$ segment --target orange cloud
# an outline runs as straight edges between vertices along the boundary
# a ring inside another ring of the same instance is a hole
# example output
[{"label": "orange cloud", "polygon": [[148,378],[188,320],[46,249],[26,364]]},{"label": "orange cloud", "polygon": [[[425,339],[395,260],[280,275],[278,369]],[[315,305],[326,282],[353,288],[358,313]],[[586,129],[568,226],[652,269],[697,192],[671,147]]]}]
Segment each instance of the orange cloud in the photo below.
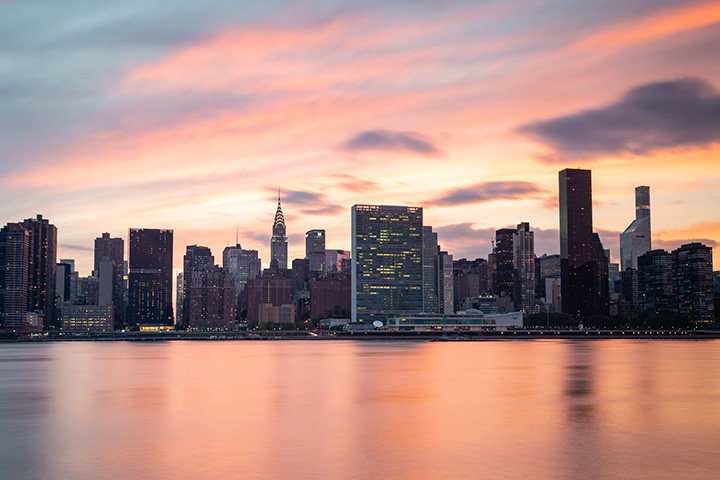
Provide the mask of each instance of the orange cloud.
[{"label": "orange cloud", "polygon": [[571,47],[571,51],[580,52],[592,49],[617,49],[650,42],[672,35],[690,30],[705,27],[720,22],[720,2],[713,1],[699,4],[678,6],[637,21],[615,25],[604,29],[582,40]]}]

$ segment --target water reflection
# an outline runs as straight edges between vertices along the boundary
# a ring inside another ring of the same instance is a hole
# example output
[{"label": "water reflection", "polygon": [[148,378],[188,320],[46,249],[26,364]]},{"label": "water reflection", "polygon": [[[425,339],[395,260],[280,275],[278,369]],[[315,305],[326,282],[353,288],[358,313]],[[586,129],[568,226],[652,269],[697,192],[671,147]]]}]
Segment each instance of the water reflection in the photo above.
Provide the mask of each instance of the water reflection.
[{"label": "water reflection", "polygon": [[37,345],[0,345],[0,470],[5,478],[21,479],[212,478],[275,479],[454,478],[532,479],[581,478],[713,478],[720,469],[719,448],[720,342],[558,341],[527,342],[428,343],[424,342],[170,342],[163,344],[111,343],[60,343]]}]

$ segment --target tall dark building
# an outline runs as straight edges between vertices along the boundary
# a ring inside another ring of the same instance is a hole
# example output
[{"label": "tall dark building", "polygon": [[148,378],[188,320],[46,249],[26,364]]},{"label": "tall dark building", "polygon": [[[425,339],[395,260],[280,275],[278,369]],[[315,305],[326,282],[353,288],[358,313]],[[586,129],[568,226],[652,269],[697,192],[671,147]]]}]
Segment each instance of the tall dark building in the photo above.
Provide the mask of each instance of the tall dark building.
[{"label": "tall dark building", "polygon": [[311,230],[306,233],[305,243],[306,245],[306,257],[308,260],[309,270],[314,277],[322,276],[322,274],[325,270],[325,255],[326,245],[325,230],[319,229],[321,230]]},{"label": "tall dark building", "polygon": [[278,195],[278,204],[273,225],[273,233],[271,239],[271,255],[270,264],[278,269],[283,270],[287,270],[288,258],[288,239],[286,233],[286,227],[284,217],[281,206],[280,198]]},{"label": "tall dark building", "polygon": [[535,266],[534,233],[530,230],[529,223],[524,222],[517,225],[517,230],[513,236],[514,266],[514,286],[515,292],[514,297],[515,309],[527,313],[531,313],[535,303],[535,285],[536,287]]},{"label": "tall dark building", "polygon": [[94,267],[93,274],[99,277],[100,265],[102,261],[107,260],[111,261],[114,266],[113,270],[115,277],[112,282],[112,302],[115,319],[115,324],[116,328],[122,327],[125,322],[124,293],[124,240],[119,237],[111,238],[109,233],[102,233],[101,237],[96,238],[94,244]]},{"label": "tall dark building", "polygon": [[196,330],[226,329],[234,325],[236,314],[236,298],[233,275],[221,268],[212,264],[196,265],[190,272],[191,279],[187,292],[187,313],[188,320],[187,327]]},{"label": "tall dark building", "polygon": [[697,242],[683,245],[672,252],[673,276],[673,283],[678,313],[688,316],[698,323],[709,323],[715,320],[715,309],[713,289],[713,277],[712,248]]},{"label": "tall dark building", "polygon": [[495,247],[494,251],[496,264],[495,268],[494,285],[494,294],[501,296],[507,296],[514,297],[514,243],[513,238],[517,230],[516,229],[504,228],[496,231],[495,240]]},{"label": "tall dark building", "polygon": [[640,311],[657,314],[675,312],[673,285],[672,255],[667,251],[659,249],[650,251],[637,258],[638,307]]},{"label": "tall dark building", "polygon": [[173,231],[168,229],[130,229],[129,236],[129,291],[127,320],[130,325],[173,326],[172,285]]},{"label": "tall dark building", "polygon": [[423,220],[422,207],[362,205],[354,205],[351,210],[352,232],[352,298],[352,322],[364,322],[385,321],[390,317],[404,314],[419,313],[423,311]]},{"label": "tall dark building", "polygon": [[608,315],[607,260],[598,235],[593,233],[592,209],[592,182],[590,170],[574,169],[566,169],[559,172],[560,236],[562,309],[578,321],[582,321],[594,315]]},{"label": "tall dark building", "polygon": [[17,329],[25,327],[26,321],[28,285],[29,234],[20,223],[9,223],[0,230],[0,328]]},{"label": "tall dark building", "polygon": [[108,259],[113,261],[121,273],[123,269],[124,255],[124,240],[118,237],[114,238],[111,238],[109,233],[103,233],[100,237],[96,238],[94,244],[94,272],[98,272],[100,261],[104,259]]},{"label": "tall dark building", "polygon": [[437,276],[438,278],[438,238],[437,233],[433,231],[431,226],[423,226],[422,233],[423,248],[422,252],[423,258],[423,312],[428,313],[438,313],[439,310]]},{"label": "tall dark building", "polygon": [[[191,284],[194,278],[192,274],[193,270],[199,267],[214,266],[214,258],[209,247],[194,245],[190,245],[186,247],[186,253],[183,258],[183,292],[188,292]],[[183,307],[182,326],[187,328],[189,324],[190,312],[189,304],[190,300],[190,295],[184,295],[183,300]],[[206,282],[206,278],[202,276],[202,279],[196,280],[201,283]]]},{"label": "tall dark building", "polygon": [[26,219],[22,224],[29,234],[28,280],[27,311],[43,315],[43,326],[47,329],[54,329],[59,328],[55,316],[55,296],[57,249],[57,228],[41,215],[37,215],[36,219]]}]

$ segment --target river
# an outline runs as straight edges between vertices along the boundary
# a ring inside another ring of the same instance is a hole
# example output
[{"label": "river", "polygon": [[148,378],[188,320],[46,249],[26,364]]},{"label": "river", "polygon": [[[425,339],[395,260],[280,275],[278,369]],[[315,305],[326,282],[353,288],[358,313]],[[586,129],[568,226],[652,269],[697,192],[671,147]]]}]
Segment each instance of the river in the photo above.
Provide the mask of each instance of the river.
[{"label": "river", "polygon": [[720,340],[694,341],[600,340],[540,340],[497,342],[304,341],[92,342],[0,343],[0,478],[9,479],[414,479],[720,479]]}]

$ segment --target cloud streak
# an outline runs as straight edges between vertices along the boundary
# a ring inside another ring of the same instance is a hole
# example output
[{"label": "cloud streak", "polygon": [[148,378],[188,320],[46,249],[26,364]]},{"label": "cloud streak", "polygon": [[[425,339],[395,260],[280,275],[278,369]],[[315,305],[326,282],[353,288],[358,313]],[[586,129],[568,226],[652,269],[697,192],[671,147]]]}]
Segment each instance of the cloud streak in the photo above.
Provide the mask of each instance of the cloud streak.
[{"label": "cloud streak", "polygon": [[546,191],[534,183],[522,181],[498,181],[494,182],[487,182],[448,191],[438,198],[425,203],[429,206],[452,206],[483,203],[498,200],[511,200],[526,199],[529,197],[536,197],[540,194],[546,193]]},{"label": "cloud streak", "polygon": [[414,132],[401,132],[385,130],[367,130],[359,133],[345,144],[344,148],[349,151],[354,151],[377,150],[381,151],[413,153],[426,156],[433,156],[438,155],[442,152],[435,145],[423,136]]},{"label": "cloud streak", "polygon": [[708,147],[720,141],[720,93],[710,84],[701,78],[690,78],[643,85],[630,90],[620,101],[597,109],[585,110],[575,114],[529,123],[519,128],[520,133],[536,139],[551,149],[552,153],[541,156],[542,160],[555,163],[567,163],[582,159],[594,159],[612,156],[645,156],[661,151],[672,149]]}]

